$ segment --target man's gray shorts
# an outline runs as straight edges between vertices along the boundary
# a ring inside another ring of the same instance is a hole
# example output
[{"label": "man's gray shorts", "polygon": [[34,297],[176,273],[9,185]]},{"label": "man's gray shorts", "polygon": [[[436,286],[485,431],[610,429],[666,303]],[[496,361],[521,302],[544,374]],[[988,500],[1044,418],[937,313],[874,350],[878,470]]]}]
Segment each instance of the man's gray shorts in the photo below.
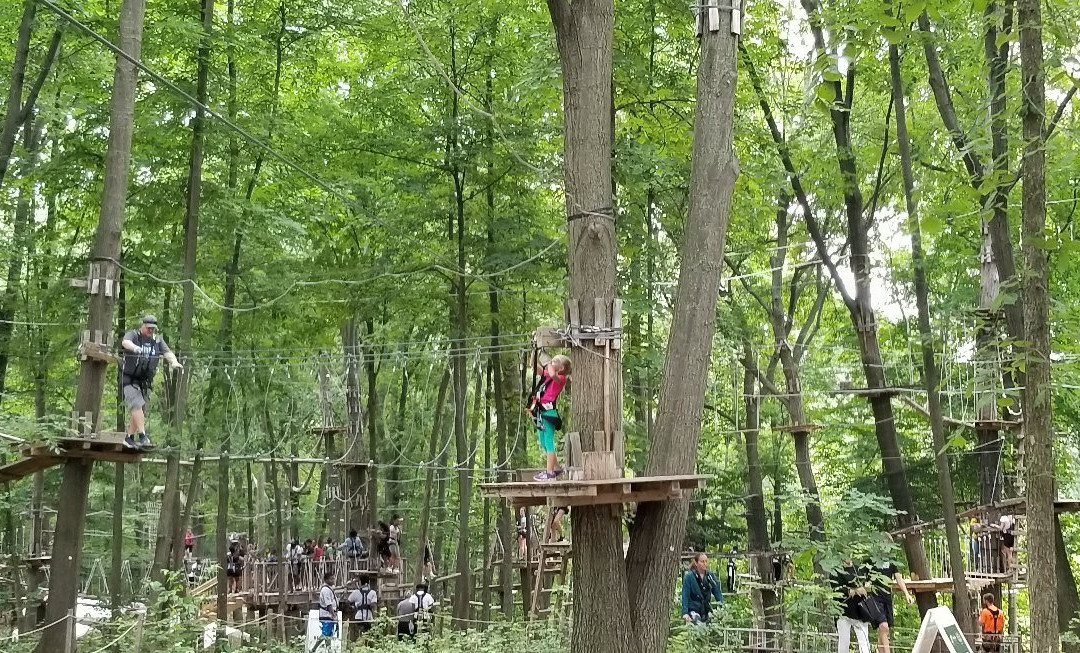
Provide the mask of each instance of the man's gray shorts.
[{"label": "man's gray shorts", "polygon": [[149,400],[149,389],[143,389],[136,385],[124,385],[123,390],[124,400],[129,410],[141,409],[146,410]]}]

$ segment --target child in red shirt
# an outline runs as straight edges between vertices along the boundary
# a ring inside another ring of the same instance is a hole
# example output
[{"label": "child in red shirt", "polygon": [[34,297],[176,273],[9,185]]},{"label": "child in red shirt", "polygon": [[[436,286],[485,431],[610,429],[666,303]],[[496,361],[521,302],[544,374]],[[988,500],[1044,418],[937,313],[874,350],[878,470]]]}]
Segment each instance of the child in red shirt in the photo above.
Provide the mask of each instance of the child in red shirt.
[{"label": "child in red shirt", "polygon": [[556,401],[569,379],[571,372],[571,361],[566,355],[558,355],[553,358],[543,368],[537,365],[541,378],[527,410],[534,419],[540,446],[546,457],[546,469],[533,477],[537,481],[547,481],[554,480],[564,472],[558,465],[555,444],[555,431],[561,429],[562,421],[556,406]]}]

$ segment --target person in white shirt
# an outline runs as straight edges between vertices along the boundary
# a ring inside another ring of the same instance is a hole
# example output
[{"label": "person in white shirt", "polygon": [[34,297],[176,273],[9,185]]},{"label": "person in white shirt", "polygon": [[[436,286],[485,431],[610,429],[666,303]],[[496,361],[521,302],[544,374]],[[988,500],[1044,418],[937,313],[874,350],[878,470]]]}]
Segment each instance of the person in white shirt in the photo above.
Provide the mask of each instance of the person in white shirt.
[{"label": "person in white shirt", "polygon": [[398,603],[396,610],[398,618],[398,627],[397,636],[399,641],[407,638],[415,638],[421,624],[429,622],[431,618],[431,611],[436,601],[428,592],[428,585],[424,583],[417,583],[414,594]]},{"label": "person in white shirt", "polygon": [[324,576],[324,582],[319,592],[319,617],[321,628],[321,636],[310,653],[317,651],[323,643],[327,643],[328,649],[330,640],[334,634],[338,617],[338,599],[333,587],[335,578],[333,572],[327,572]]},{"label": "person in white shirt", "polygon": [[400,545],[402,518],[399,514],[394,514],[391,521],[389,529],[389,538],[388,542],[391,554],[389,563],[390,571],[396,573],[400,572]]},{"label": "person in white shirt", "polygon": [[359,587],[350,593],[347,600],[354,612],[353,622],[356,631],[366,632],[372,629],[377,607],[377,592],[370,587],[370,577],[363,573],[359,578]]}]

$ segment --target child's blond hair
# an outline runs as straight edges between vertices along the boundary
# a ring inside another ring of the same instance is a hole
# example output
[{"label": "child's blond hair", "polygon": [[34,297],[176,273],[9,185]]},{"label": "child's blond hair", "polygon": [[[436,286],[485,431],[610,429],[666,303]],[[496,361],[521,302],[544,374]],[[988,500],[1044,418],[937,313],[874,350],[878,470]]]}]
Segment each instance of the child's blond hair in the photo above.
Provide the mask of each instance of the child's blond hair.
[{"label": "child's blond hair", "polygon": [[550,363],[556,364],[564,375],[571,375],[571,361],[568,356],[559,354],[553,357]]}]

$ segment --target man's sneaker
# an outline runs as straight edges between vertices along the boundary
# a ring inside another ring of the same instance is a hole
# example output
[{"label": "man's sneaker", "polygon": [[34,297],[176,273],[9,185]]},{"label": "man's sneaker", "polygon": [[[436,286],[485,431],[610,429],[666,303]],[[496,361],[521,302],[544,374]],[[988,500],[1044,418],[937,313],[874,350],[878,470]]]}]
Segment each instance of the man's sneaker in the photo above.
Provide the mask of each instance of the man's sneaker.
[{"label": "man's sneaker", "polygon": [[134,435],[128,434],[124,440],[123,444],[126,449],[135,450],[139,450],[139,445],[136,443]]},{"label": "man's sneaker", "polygon": [[538,481],[538,482],[554,480],[556,478],[556,474],[545,470],[538,473],[534,476],[534,481]]},{"label": "man's sneaker", "polygon": [[139,449],[152,449],[154,445],[152,443],[150,439],[147,434],[144,432],[139,434]]}]

